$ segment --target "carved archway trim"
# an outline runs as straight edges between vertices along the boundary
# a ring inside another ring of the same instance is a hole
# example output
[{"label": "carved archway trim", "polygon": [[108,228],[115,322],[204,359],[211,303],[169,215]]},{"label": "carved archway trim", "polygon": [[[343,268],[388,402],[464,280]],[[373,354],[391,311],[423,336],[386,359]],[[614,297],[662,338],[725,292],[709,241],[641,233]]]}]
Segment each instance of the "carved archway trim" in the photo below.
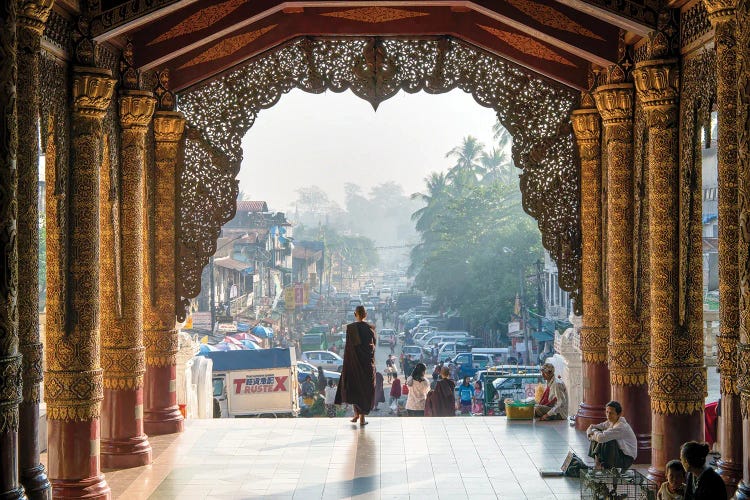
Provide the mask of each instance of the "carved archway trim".
[{"label": "carved archway trim", "polygon": [[368,37],[329,38],[325,37],[303,37],[291,41],[229,72],[220,78],[178,94],[178,104],[193,132],[186,140],[183,166],[179,173],[180,197],[178,211],[178,318],[184,318],[186,301],[199,293],[201,271],[214,251],[220,227],[233,217],[237,186],[236,178],[242,158],[241,139],[252,126],[259,111],[271,107],[286,93],[295,88],[312,93],[351,91],[377,108],[378,104],[401,91],[412,93],[420,91],[437,94],[459,89],[471,94],[480,105],[494,109],[500,122],[513,136],[512,154],[515,165],[522,170],[520,182],[524,210],[537,220],[542,236],[542,243],[557,263],[560,287],[571,293],[579,313],[580,269],[581,252],[580,231],[579,169],[569,114],[578,103],[578,92],[452,37],[435,37],[415,39]]}]

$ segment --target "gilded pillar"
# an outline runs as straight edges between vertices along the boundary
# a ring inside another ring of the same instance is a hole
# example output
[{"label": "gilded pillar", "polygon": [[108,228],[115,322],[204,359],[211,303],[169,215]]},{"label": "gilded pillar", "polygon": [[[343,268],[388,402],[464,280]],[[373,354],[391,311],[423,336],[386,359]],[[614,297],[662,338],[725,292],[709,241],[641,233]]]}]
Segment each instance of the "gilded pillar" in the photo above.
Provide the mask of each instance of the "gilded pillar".
[{"label": "gilded pillar", "polygon": [[85,67],[74,67],[72,93],[73,101],[69,214],[69,248],[70,256],[67,277],[67,303],[64,329],[55,329],[47,332],[45,395],[48,412],[48,463],[54,498],[110,498],[110,490],[100,469],[99,441],[100,437],[100,406],[103,395],[103,378],[100,366],[99,242],[99,185],[100,169],[103,159],[103,120],[110,102],[115,82],[109,70]]},{"label": "gilded pillar", "polygon": [[135,90],[122,91],[119,101],[121,132],[121,179],[119,189],[110,185],[109,165],[102,164],[101,192],[111,194],[100,198],[100,215],[102,236],[100,290],[102,309],[101,323],[102,333],[102,367],[104,371],[104,394],[102,416],[102,466],[106,468],[125,468],[145,465],[151,463],[151,447],[143,427],[143,387],[145,368],[145,349],[143,343],[143,236],[145,156],[145,138],[155,107],[155,100],[150,92]]},{"label": "gilded pillar", "polygon": [[736,69],[737,141],[737,159],[738,203],[739,213],[738,228],[739,236],[738,249],[739,293],[739,342],[737,348],[737,387],[740,392],[740,405],[742,421],[742,481],[738,487],[736,494],[737,499],[750,499],[750,0],[739,0],[736,9]]},{"label": "gilded pillar", "polygon": [[721,379],[721,414],[719,424],[720,453],[719,472],[727,485],[729,497],[733,494],[742,476],[742,422],[739,390],[737,384],[737,346],[739,339],[739,311],[738,220],[737,163],[736,50],[734,0],[704,0],[715,34],[717,69],[718,156],[719,276],[720,328],[718,340],[718,362]]},{"label": "gilded pillar", "polygon": [[154,233],[153,245],[146,249],[146,268],[144,283],[144,339],[146,347],[146,384],[144,393],[145,413],[145,430],[150,435],[173,433],[183,431],[184,421],[177,405],[176,394],[176,355],[178,348],[175,309],[176,300],[175,287],[176,247],[175,217],[176,211],[176,167],[178,148],[184,129],[185,121],[182,113],[170,111],[156,111],[154,122],[156,172],[149,187],[152,191],[153,216],[148,216],[146,227]]},{"label": "gilded pillar", "polygon": [[633,83],[625,82],[625,72],[616,67],[610,72],[609,83],[597,87],[595,95],[597,106],[602,117],[607,161],[607,278],[610,332],[608,353],[612,399],[622,403],[623,412],[638,438],[638,462],[649,461],[651,448],[651,417],[643,408],[649,407],[647,378],[650,348],[647,328],[643,328],[636,315],[634,244],[634,148],[633,137],[634,91]]},{"label": "gilded pillar", "polygon": [[19,349],[23,357],[23,401],[19,407],[19,459],[20,479],[28,498],[45,499],[50,497],[51,491],[45,468],[40,461],[40,451],[38,443],[40,387],[43,377],[43,351],[39,333],[39,215],[38,210],[39,148],[38,144],[39,124],[39,57],[43,30],[52,5],[52,0],[20,0],[19,4],[18,29],[18,224],[18,263],[19,283],[18,287]]},{"label": "gilded pillar", "polygon": [[0,262],[0,360],[0,498],[15,499],[26,498],[19,480],[18,459],[19,404],[22,400],[21,357],[18,351],[18,263],[17,240],[17,130],[16,101],[17,68],[16,51],[17,5],[15,1],[0,2],[0,50],[4,56],[0,68]]},{"label": "gilded pillar", "polygon": [[650,263],[651,359],[648,375],[652,414],[652,465],[649,470],[650,476],[659,481],[663,480],[666,462],[678,456],[681,444],[690,440],[703,441],[703,411],[706,392],[706,372],[703,360],[703,334],[700,316],[696,322],[696,312],[702,315],[702,302],[694,300],[695,287],[701,290],[699,283],[691,283],[686,277],[694,277],[696,269],[688,269],[688,248],[700,248],[700,234],[694,230],[693,223],[696,207],[686,208],[680,203],[682,178],[679,161],[678,126],[679,68],[677,59],[656,59],[639,62],[635,67],[634,76],[639,98],[646,114],[648,134]]},{"label": "gilded pillar", "polygon": [[605,420],[604,407],[610,397],[609,371],[607,366],[608,318],[603,289],[602,210],[601,128],[600,117],[590,92],[583,92],[581,107],[573,111],[571,117],[581,163],[581,195],[583,324],[581,331],[583,398],[576,417],[576,427],[583,431],[590,425]]}]

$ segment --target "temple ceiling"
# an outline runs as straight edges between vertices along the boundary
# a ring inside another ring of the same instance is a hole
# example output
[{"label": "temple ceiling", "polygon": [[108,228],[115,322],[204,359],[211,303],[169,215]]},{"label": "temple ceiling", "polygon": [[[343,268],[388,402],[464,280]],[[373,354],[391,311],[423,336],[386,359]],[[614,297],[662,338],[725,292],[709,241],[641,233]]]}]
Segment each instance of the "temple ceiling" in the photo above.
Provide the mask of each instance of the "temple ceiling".
[{"label": "temple ceiling", "polygon": [[120,44],[127,40],[133,41],[136,66],[141,69],[170,69],[170,85],[176,92],[213,79],[234,67],[299,36],[404,36],[409,37],[450,35],[574,88],[583,89],[588,86],[588,73],[592,66],[606,66],[617,61],[622,33],[644,35],[655,23],[655,4],[649,1],[597,0],[481,0],[471,1],[435,0],[334,1],[222,0],[152,0],[148,1],[92,0],[87,3],[93,34],[99,42],[107,41]]}]

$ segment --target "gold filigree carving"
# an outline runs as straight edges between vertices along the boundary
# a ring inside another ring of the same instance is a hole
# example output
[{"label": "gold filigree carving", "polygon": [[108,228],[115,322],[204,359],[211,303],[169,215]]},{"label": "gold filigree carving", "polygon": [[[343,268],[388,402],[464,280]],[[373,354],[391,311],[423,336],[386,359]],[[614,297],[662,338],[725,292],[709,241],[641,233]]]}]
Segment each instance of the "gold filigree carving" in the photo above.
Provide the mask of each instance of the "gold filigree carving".
[{"label": "gold filigree carving", "polygon": [[526,0],[505,0],[510,4],[527,15],[546,26],[556,29],[603,41],[606,40],[604,38],[586,28],[564,14],[555,9],[543,4]]},{"label": "gold filigree carving", "polygon": [[28,28],[32,30],[39,36],[43,34],[46,22],[51,11],[54,0],[19,0],[18,19],[19,26]]},{"label": "gold filigree carving", "polygon": [[601,115],[606,128],[607,125],[623,122],[632,123],[634,106],[634,98],[633,85],[628,83],[605,85],[598,87],[594,95],[598,110]]},{"label": "gold filigree carving", "polygon": [[111,71],[98,68],[76,68],[73,79],[73,109],[74,113],[85,115],[90,115],[95,118],[103,119],[105,115],[111,99],[116,81],[112,77]]},{"label": "gold filigree carving", "polygon": [[101,358],[101,363],[104,374],[103,385],[105,389],[122,390],[134,390],[143,387],[143,383],[145,371],[145,348],[141,346],[137,347],[121,348],[117,347],[103,348]]},{"label": "gold filigree carving", "polygon": [[274,24],[251,32],[233,36],[222,41],[212,46],[197,56],[191,59],[179,67],[179,69],[185,69],[203,63],[229,56],[237,52],[266,33],[274,29],[278,25]]},{"label": "gold filigree carving", "polygon": [[169,112],[159,111],[154,117],[154,133],[157,142],[179,142],[184,132],[185,126],[185,120],[181,112]]},{"label": "gold filigree carving", "polygon": [[680,73],[676,58],[664,60],[648,60],[637,63],[633,74],[636,87],[638,91],[638,95],[647,113],[647,119],[649,126],[663,129],[672,127],[677,120],[677,102],[679,95],[679,81]]},{"label": "gold filigree carving", "polygon": [[428,16],[429,13],[384,7],[364,7],[349,10],[329,12],[320,14],[327,17],[333,17],[374,24],[412,18],[419,17]]},{"label": "gold filigree carving", "polygon": [[599,114],[594,107],[572,110],[571,119],[581,162],[582,280],[583,324],[580,333],[583,359],[590,363],[606,363],[609,334],[607,326],[607,316],[602,287],[602,279],[603,263],[601,259],[602,241],[601,237],[602,211],[601,198],[602,194],[601,175],[601,127]]},{"label": "gold filigree carving", "polygon": [[181,36],[193,33],[209,27],[228,16],[247,1],[245,0],[229,0],[220,4],[202,9],[183,20],[147,44],[152,45],[159,43]]},{"label": "gold filigree carving", "polygon": [[735,15],[735,8],[738,0],[702,0],[708,13],[708,18],[715,27],[715,23],[720,22],[734,21]]},{"label": "gold filigree carving", "polygon": [[14,354],[10,356],[0,357],[0,433],[12,432],[18,430],[19,422],[19,416],[18,405],[23,400],[21,391],[22,379],[21,367],[22,363],[21,355]]},{"label": "gold filigree carving", "polygon": [[482,25],[477,25],[481,28],[520,52],[535,57],[567,66],[576,67],[576,64],[572,62],[543,44],[532,38],[524,35],[517,34],[491,27]]}]

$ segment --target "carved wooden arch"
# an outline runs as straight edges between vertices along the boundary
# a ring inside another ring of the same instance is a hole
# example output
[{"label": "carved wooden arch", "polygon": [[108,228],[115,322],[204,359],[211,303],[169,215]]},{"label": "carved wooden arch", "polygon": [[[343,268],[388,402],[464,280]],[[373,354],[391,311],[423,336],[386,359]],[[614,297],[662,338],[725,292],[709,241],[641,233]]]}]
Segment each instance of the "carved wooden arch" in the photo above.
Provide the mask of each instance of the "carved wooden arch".
[{"label": "carved wooden arch", "polygon": [[259,111],[274,105],[284,93],[296,88],[312,93],[351,91],[377,108],[378,104],[402,90],[408,92],[444,93],[457,88],[471,94],[480,105],[494,109],[500,121],[513,137],[512,153],[515,165],[522,170],[520,182],[524,210],[538,221],[543,244],[557,263],[561,288],[571,293],[577,311],[580,315],[580,227],[579,168],[569,116],[578,101],[578,92],[452,37],[435,37],[415,39],[368,37],[327,38],[323,37],[304,37],[295,39],[227,73],[220,78],[178,94],[178,104],[192,130],[186,138],[184,161],[179,173],[178,229],[179,251],[177,275],[178,287],[178,318],[183,320],[188,299],[199,294],[201,271],[214,251],[220,227],[234,216],[238,172],[242,158],[241,139],[252,126]]}]

